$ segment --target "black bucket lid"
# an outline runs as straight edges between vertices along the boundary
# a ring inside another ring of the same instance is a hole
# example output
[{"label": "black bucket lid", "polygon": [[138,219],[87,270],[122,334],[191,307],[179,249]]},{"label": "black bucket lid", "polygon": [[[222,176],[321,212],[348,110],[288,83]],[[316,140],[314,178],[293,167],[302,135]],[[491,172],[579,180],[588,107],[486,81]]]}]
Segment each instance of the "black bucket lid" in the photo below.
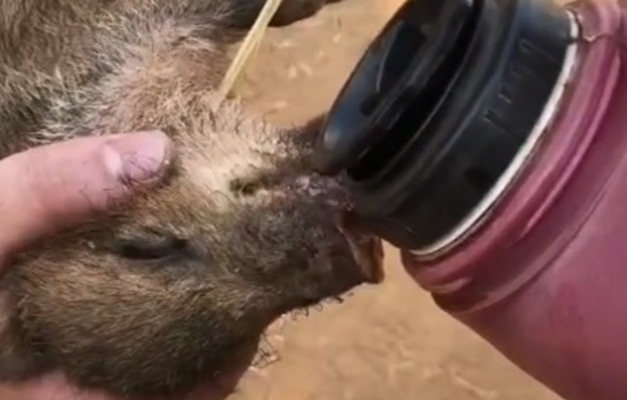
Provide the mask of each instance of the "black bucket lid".
[{"label": "black bucket lid", "polygon": [[394,16],[370,46],[341,91],[330,112],[314,153],[314,163],[321,173],[331,175],[343,173],[354,194],[356,211],[371,220],[375,231],[394,244],[415,249],[429,246],[457,226],[483,199],[514,158],[528,137],[541,114],[562,70],[567,48],[572,43],[570,19],[566,11],[549,0],[408,0]]}]

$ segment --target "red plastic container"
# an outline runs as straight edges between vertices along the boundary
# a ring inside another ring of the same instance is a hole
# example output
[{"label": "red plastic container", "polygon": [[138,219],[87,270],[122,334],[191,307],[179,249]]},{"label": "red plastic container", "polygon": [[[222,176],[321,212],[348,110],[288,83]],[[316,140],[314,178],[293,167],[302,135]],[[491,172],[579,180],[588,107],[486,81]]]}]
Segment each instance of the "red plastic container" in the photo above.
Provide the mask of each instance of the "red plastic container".
[{"label": "red plastic container", "polygon": [[420,285],[431,293],[440,307],[475,331],[521,368],[568,400],[623,400],[627,398],[627,29],[627,1],[607,0],[584,0],[568,6],[579,22],[579,39],[563,81],[556,88],[555,105],[548,107],[539,145],[503,197],[481,222],[476,230],[457,245],[432,259],[405,251],[404,257],[408,270]]}]

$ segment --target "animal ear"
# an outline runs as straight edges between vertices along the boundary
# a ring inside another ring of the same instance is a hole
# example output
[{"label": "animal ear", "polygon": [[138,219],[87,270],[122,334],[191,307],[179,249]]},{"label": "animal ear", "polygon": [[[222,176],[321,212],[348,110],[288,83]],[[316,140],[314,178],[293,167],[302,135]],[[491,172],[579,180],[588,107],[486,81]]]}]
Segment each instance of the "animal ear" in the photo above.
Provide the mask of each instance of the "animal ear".
[{"label": "animal ear", "polygon": [[[280,6],[270,23],[271,26],[280,27],[286,26],[315,15],[327,2],[327,0],[285,0]],[[226,13],[222,22],[229,27],[247,30],[253,25],[267,0],[227,0],[223,2],[229,4],[225,7],[233,11]],[[328,2],[336,2],[341,0],[332,0]]]},{"label": "animal ear", "polygon": [[289,25],[298,21],[314,16],[320,9],[324,7],[328,0],[289,0],[283,2],[271,22],[271,25],[278,27]]}]

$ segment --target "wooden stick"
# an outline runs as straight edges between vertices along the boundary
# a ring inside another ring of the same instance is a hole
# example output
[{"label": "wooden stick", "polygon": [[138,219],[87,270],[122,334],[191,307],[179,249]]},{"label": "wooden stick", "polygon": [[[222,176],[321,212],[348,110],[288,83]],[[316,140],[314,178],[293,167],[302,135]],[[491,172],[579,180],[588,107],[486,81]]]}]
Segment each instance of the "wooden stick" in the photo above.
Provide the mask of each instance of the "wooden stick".
[{"label": "wooden stick", "polygon": [[218,92],[219,100],[222,101],[226,98],[232,89],[237,79],[243,70],[246,63],[260,44],[269,25],[271,20],[278,10],[283,0],[267,0],[258,17],[243,41],[235,57],[229,67],[225,75]]}]

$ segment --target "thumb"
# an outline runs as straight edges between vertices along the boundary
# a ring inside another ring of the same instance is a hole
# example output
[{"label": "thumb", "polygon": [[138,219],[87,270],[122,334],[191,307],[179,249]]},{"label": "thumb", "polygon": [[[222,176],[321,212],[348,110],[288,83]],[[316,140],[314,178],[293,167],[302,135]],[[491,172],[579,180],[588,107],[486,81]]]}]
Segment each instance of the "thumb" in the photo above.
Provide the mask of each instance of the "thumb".
[{"label": "thumb", "polygon": [[159,181],[170,161],[170,143],[165,134],[144,132],[142,133],[85,138],[34,148],[8,157],[0,161],[0,185],[3,189],[0,195],[0,261],[24,246],[47,235],[76,223],[99,211],[104,211],[112,201],[124,201],[131,195],[134,189],[154,185]]}]

